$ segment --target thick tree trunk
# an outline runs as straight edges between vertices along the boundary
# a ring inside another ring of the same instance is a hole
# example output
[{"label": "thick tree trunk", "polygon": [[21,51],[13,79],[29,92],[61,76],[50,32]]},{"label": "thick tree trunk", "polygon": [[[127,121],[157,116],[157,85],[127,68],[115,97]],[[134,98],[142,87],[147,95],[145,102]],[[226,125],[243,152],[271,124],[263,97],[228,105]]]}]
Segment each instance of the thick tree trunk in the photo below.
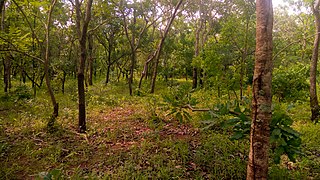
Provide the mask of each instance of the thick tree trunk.
[{"label": "thick tree trunk", "polygon": [[313,50],[310,68],[310,106],[312,115],[311,116],[311,120],[314,121],[318,121],[318,120],[320,113],[320,109],[318,101],[317,92],[316,82],[317,64],[318,60],[319,50],[320,22],[320,18],[319,7],[320,1],[318,0],[316,0],[316,1],[313,7],[313,13],[315,17],[315,21],[316,31],[315,37]]},{"label": "thick tree trunk", "polygon": [[247,180],[260,179],[267,179],[268,173],[268,158],[270,129],[269,125],[271,120],[272,114],[271,110],[272,98],[271,88],[273,64],[272,61],[272,41],[273,17],[272,0],[256,0],[256,7],[257,20],[256,25],[256,52],[255,67],[253,81],[252,117],[252,121],[250,137],[250,149],[247,170]]},{"label": "thick tree trunk", "polygon": [[82,26],[80,25],[81,21],[81,10],[79,0],[75,0],[76,18],[76,24],[80,47],[80,60],[77,77],[78,79],[78,93],[79,99],[78,104],[79,112],[78,119],[79,121],[78,126],[78,130],[81,134],[86,132],[86,117],[85,98],[85,93],[84,80],[86,55],[86,51],[87,51],[86,45],[88,26],[90,21],[91,15],[91,9],[93,0],[88,0],[86,6],[85,18]]}]

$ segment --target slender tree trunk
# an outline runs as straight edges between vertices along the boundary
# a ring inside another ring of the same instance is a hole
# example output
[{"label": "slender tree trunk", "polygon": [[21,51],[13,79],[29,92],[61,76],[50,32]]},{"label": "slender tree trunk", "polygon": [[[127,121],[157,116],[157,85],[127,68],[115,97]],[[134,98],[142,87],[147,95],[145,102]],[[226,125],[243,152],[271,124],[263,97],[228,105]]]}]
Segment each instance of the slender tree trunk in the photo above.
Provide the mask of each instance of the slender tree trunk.
[{"label": "slender tree trunk", "polygon": [[165,40],[173,22],[175,18],[179,8],[181,5],[183,1],[184,0],[180,0],[177,4],[171,17],[164,31],[163,37],[162,37],[158,46],[158,47],[155,58],[155,63],[153,73],[151,87],[151,93],[154,93],[156,80],[157,75],[157,71],[160,58],[160,56],[164,41]]},{"label": "slender tree trunk", "polygon": [[129,92],[131,96],[133,93],[133,86],[132,88],[133,84],[134,74],[134,70],[136,58],[136,53],[133,53],[131,57],[130,73],[129,80],[128,78]]},{"label": "slender tree trunk", "polygon": [[[203,28],[202,10],[202,0],[200,0],[199,9],[200,18],[199,19],[198,26],[195,32],[195,45],[194,43],[195,52],[194,56],[196,57],[199,56],[200,44],[200,35],[201,31]],[[192,87],[193,89],[197,88],[198,84],[198,77],[199,71],[198,67],[193,67],[193,78]]]},{"label": "slender tree trunk", "polygon": [[149,55],[148,59],[145,63],[144,66],[144,70],[142,71],[140,79],[138,88],[140,89],[142,85],[142,81],[145,76],[145,79],[147,79],[149,64],[154,58],[157,54],[157,52],[158,48],[155,52],[150,55]]},{"label": "slender tree trunk", "polygon": [[105,84],[107,85],[109,83],[110,75],[110,71],[111,65],[109,64],[108,63],[107,68],[106,79]]},{"label": "slender tree trunk", "polygon": [[88,37],[88,43],[89,61],[88,59],[89,65],[88,63],[89,73],[88,82],[91,87],[93,84],[93,65],[94,61],[93,56],[93,37],[91,33]]},{"label": "slender tree trunk", "polygon": [[9,56],[7,55],[6,54],[3,60],[4,64],[3,62],[4,68],[4,92],[9,92],[10,86],[11,69],[11,61]]},{"label": "slender tree trunk", "polygon": [[108,48],[107,61],[107,70],[105,84],[108,84],[109,82],[110,74],[110,70],[112,62],[111,58],[112,56],[112,47],[113,49],[112,44],[111,37],[110,39]]},{"label": "slender tree trunk", "polygon": [[[5,57],[3,58],[4,76],[4,92],[9,92],[10,86],[11,68],[11,61],[9,56],[7,55],[9,54],[5,54]],[[4,20],[5,16],[5,0],[0,0],[0,4],[1,20],[1,31],[4,32],[5,28],[5,24]]]},{"label": "slender tree trunk", "polygon": [[197,88],[198,80],[198,68],[194,67],[193,68],[193,76],[192,87],[193,89]]},{"label": "slender tree trunk", "polygon": [[80,133],[85,133],[86,131],[86,117],[85,98],[85,93],[84,80],[86,55],[86,51],[87,51],[86,45],[88,26],[90,21],[91,15],[91,9],[93,0],[88,0],[86,6],[85,18],[82,27],[81,24],[81,10],[79,0],[75,0],[76,16],[76,21],[77,33],[79,38],[80,50],[80,60],[77,77],[78,81],[78,89],[79,103],[78,101],[79,107],[79,114],[78,118],[79,118],[78,129]]},{"label": "slender tree trunk", "polygon": [[56,101],[53,90],[52,91],[50,76],[49,72],[50,58],[49,60],[50,49],[49,44],[50,46],[50,36],[51,18],[53,10],[57,0],[53,0],[50,6],[49,12],[48,13],[48,17],[46,27],[46,39],[45,58],[44,68],[45,72],[45,79],[48,91],[52,102],[53,108],[53,112],[52,117],[48,123],[48,126],[49,128],[53,126],[56,118],[58,115],[58,104]]},{"label": "slender tree trunk", "polygon": [[320,22],[320,17],[319,8],[320,0],[316,0],[314,5],[312,9],[313,9],[313,13],[315,17],[316,34],[315,35],[314,44],[311,62],[310,69],[310,100],[311,114],[312,112],[311,119],[313,121],[318,121],[318,120],[320,113],[320,109],[318,101],[317,92],[316,82],[317,64],[318,60],[319,50]]},{"label": "slender tree trunk", "polygon": [[256,55],[253,82],[252,116],[252,120],[250,138],[250,149],[247,170],[247,180],[263,179],[267,179],[268,173],[268,158],[270,130],[269,126],[272,115],[271,104],[272,106],[272,97],[271,88],[273,63],[272,62],[272,41],[273,19],[273,15],[272,0],[257,0],[256,3]]},{"label": "slender tree trunk", "polygon": [[[136,45],[135,35],[136,31],[135,28],[133,28],[132,33],[131,42],[130,40],[131,54],[132,52],[131,56],[130,71],[129,70],[130,74],[129,79],[128,78],[129,94],[132,95],[133,93],[133,87],[134,71],[136,60],[136,52],[138,45],[137,43]],[[136,9],[134,9],[133,14],[133,23],[135,26],[136,22]],[[127,32],[127,26],[126,29],[126,34],[129,40],[129,36]]]}]

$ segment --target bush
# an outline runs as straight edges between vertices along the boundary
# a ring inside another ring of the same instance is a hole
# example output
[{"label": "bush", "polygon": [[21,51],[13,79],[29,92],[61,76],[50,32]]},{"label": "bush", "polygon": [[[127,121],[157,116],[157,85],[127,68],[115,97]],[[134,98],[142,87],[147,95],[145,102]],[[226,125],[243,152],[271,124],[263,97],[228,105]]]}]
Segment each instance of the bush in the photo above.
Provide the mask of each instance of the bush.
[{"label": "bush", "polygon": [[277,68],[274,69],[272,84],[273,95],[274,94],[277,98],[278,96],[279,101],[287,100],[291,101],[296,100],[303,100],[307,99],[308,95],[308,88],[309,86],[307,82],[309,68],[304,65],[300,63],[297,63],[297,64],[290,67],[285,67],[281,66]]},{"label": "bush", "polygon": [[14,94],[17,98],[17,100],[30,99],[32,96],[31,89],[25,85],[20,85],[22,86],[19,86],[15,89]]}]

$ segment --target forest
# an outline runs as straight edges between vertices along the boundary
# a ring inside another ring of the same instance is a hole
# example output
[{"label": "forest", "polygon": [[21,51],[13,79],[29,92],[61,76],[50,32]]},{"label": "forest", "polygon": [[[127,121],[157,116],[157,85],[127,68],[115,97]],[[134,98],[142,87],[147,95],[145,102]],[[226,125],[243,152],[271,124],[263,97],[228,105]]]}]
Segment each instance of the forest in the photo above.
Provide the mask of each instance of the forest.
[{"label": "forest", "polygon": [[266,0],[0,0],[0,179],[220,179],[320,179],[320,108],[318,100],[319,69],[317,65],[319,53],[320,31],[320,0]]}]

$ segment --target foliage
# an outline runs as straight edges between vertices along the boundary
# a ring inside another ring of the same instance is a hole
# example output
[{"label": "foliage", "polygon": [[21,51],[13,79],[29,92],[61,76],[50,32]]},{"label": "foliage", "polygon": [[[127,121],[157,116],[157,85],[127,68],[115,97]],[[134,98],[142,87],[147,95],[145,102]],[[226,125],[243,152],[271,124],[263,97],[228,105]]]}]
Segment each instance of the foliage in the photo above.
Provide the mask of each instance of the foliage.
[{"label": "foliage", "polygon": [[[272,120],[270,124],[270,139],[271,149],[274,154],[274,159],[275,163],[280,163],[280,159],[281,155],[286,154],[291,161],[295,161],[297,155],[301,155],[302,154],[300,150],[301,140],[300,135],[297,131],[292,128],[293,121],[291,117],[289,116],[287,111],[285,111],[278,107],[274,107],[272,115]],[[240,102],[238,101],[228,102],[216,105],[215,110],[217,115],[216,118],[221,118],[221,116],[229,115],[234,116],[225,121],[222,125],[225,128],[233,127],[232,128],[233,135],[229,138],[232,140],[238,140],[243,139],[249,136],[250,132],[251,124],[250,112],[251,112],[249,99],[245,99]],[[211,127],[211,124],[207,125]],[[212,124],[215,120],[213,119]]]},{"label": "foliage", "polygon": [[289,67],[280,66],[280,67],[274,69],[273,75],[272,86],[273,93],[277,98],[278,96],[279,101],[286,100],[294,101],[299,100],[304,100],[307,98],[308,94],[308,88],[309,86],[307,82],[308,74],[309,70],[308,66],[305,65],[301,63],[296,63],[296,64]]},{"label": "foliage", "polygon": [[193,106],[197,104],[197,103],[196,99],[192,98],[191,93],[191,87],[188,85],[181,85],[179,86],[170,88],[167,92],[162,95],[163,100],[165,104],[166,110],[169,110],[168,116],[173,115],[180,123],[190,121],[192,117],[189,113],[188,109],[185,107],[188,105]]},{"label": "foliage", "polygon": [[30,99],[32,96],[31,91],[29,87],[25,85],[20,85],[22,86],[17,86],[13,93],[15,94],[13,95],[17,97],[15,98],[18,100]]}]

